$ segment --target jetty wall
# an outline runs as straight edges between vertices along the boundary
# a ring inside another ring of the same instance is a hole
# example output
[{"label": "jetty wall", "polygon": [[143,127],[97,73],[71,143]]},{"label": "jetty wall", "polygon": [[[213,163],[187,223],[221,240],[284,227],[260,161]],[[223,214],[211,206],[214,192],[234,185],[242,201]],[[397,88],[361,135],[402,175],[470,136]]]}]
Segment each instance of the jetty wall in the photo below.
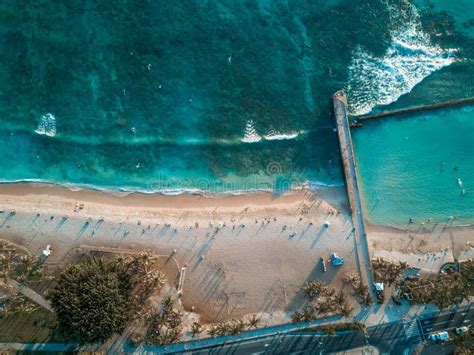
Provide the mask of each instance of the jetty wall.
[{"label": "jetty wall", "polygon": [[345,91],[338,91],[333,96],[333,103],[341,156],[345,178],[345,184],[350,205],[354,229],[354,234],[356,251],[357,263],[362,283],[368,286],[369,292],[374,300],[376,299],[373,286],[373,274],[371,266],[371,262],[364,221],[360,194],[357,180],[356,165],[354,155],[349,121],[347,114],[347,97]]},{"label": "jetty wall", "polygon": [[[384,112],[361,116],[356,117],[356,121],[360,121],[372,119],[376,119],[383,118],[391,116],[395,116],[412,113],[431,110],[453,106],[474,103],[474,97],[469,97],[471,98],[466,98],[462,99],[454,100],[438,103],[415,107],[391,111]],[[359,125],[353,125],[357,127]]]}]

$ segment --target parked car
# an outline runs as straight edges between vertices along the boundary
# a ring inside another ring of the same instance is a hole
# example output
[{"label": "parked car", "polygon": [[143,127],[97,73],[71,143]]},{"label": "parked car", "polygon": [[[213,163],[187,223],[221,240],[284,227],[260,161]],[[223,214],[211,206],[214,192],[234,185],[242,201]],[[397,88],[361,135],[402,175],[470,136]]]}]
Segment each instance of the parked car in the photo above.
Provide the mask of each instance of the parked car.
[{"label": "parked car", "polygon": [[434,333],[429,335],[428,339],[431,341],[438,342],[444,342],[448,340],[449,340],[449,335],[447,331],[439,331],[441,332]]},{"label": "parked car", "polygon": [[469,327],[467,326],[461,326],[463,327],[459,327],[455,329],[455,333],[458,335],[462,334],[468,331],[469,329]]}]

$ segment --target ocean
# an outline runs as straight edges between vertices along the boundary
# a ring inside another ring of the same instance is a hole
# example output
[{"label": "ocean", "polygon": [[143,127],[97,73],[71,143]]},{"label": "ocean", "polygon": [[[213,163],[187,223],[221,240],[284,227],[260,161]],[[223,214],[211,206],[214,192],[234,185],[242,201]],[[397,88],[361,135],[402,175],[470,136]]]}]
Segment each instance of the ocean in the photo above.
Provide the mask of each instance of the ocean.
[{"label": "ocean", "polygon": [[[259,0],[194,0],[174,2],[162,0],[140,0],[64,2],[41,0],[30,2],[5,0],[0,5],[0,182],[29,181],[49,182],[74,187],[128,191],[179,193],[185,191],[236,192],[254,190],[268,190],[279,193],[305,184],[313,187],[343,185],[337,139],[332,116],[331,95],[341,88],[348,92],[351,112],[355,114],[406,107],[458,98],[474,96],[474,2],[465,0],[451,1],[330,0]],[[408,128],[418,140],[438,130],[442,120],[444,136],[458,137],[460,127],[469,127],[463,144],[455,138],[456,147],[440,147],[432,162],[448,161],[445,151],[467,153],[462,170],[467,192],[462,203],[448,201],[432,199],[426,208],[445,208],[443,213],[461,215],[467,220],[474,219],[470,189],[474,174],[468,155],[472,150],[472,126],[456,113],[433,113],[433,119],[392,120],[369,125],[355,133],[356,156],[361,166],[360,177],[368,210],[385,187],[386,180],[373,178],[373,171],[395,174],[397,164],[390,168],[381,154],[423,155],[420,144],[405,144],[403,151],[392,147]],[[403,213],[393,213],[401,204],[394,202],[376,206],[369,219],[379,222],[392,218],[395,223],[407,218]],[[459,125],[443,123],[448,115],[454,115]],[[434,185],[429,197],[445,185]],[[428,215],[422,207],[412,214]],[[372,190],[374,180],[382,190]],[[385,139],[374,139],[377,134],[387,135]],[[394,130],[394,135],[388,134],[386,125]],[[422,166],[409,172],[420,174]]]}]

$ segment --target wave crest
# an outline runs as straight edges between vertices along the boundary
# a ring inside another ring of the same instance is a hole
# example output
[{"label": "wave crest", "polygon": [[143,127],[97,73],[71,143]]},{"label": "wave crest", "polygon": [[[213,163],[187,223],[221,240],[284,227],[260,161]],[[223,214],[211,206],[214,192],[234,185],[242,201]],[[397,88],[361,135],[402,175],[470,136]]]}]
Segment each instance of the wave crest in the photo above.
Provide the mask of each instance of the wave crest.
[{"label": "wave crest", "polygon": [[41,135],[46,135],[52,137],[56,136],[56,120],[54,116],[50,113],[47,113],[43,115],[42,116],[35,132]]},{"label": "wave crest", "polygon": [[244,137],[240,140],[245,143],[250,143],[259,142],[262,138],[256,131],[254,127],[254,124],[252,120],[248,120],[245,128]]},{"label": "wave crest", "polygon": [[354,51],[352,61],[349,67],[349,82],[348,87],[350,111],[354,114],[359,115],[369,113],[375,106],[389,104],[397,100],[402,95],[411,91],[415,85],[434,72],[454,62],[456,49],[444,49],[431,43],[429,35],[424,32],[416,9],[411,3],[403,14],[404,20],[400,22],[402,14],[396,10],[392,11],[392,22],[401,24],[391,34],[391,45],[382,58],[375,57],[365,50],[359,47]]},{"label": "wave crest", "polygon": [[297,138],[301,134],[307,133],[305,131],[301,131],[297,132],[295,131],[287,133],[282,133],[273,131],[273,130],[269,133],[263,136],[259,135],[254,127],[254,124],[252,120],[249,120],[246,125],[244,133],[244,137],[241,140],[241,142],[248,143],[255,143],[261,141],[262,139],[271,141],[274,140],[289,140]]}]

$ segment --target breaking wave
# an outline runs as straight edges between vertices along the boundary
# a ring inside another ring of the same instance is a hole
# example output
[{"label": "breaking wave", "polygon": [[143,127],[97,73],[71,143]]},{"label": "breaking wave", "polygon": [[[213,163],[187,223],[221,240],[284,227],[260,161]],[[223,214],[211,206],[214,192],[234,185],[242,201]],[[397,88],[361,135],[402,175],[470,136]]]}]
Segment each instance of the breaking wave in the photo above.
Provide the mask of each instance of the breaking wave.
[{"label": "breaking wave", "polygon": [[281,133],[273,131],[263,136],[259,135],[254,127],[254,124],[252,120],[249,120],[246,125],[244,133],[244,137],[241,140],[241,142],[248,143],[255,143],[261,141],[262,139],[267,140],[288,140],[297,138],[300,134],[304,134],[306,131],[293,132],[285,133]]},{"label": "breaking wave", "polygon": [[245,143],[250,143],[259,142],[262,138],[256,131],[254,127],[254,124],[252,120],[249,120],[246,124],[244,135],[244,137],[240,140]]},{"label": "breaking wave", "polygon": [[[354,114],[359,115],[369,113],[376,105],[384,105],[394,102],[402,95],[410,92],[412,88],[432,73],[454,62],[456,49],[444,49],[431,43],[429,35],[423,32],[421,23],[415,7],[411,3],[402,15],[398,10],[392,12],[392,22],[403,23],[391,32],[391,44],[382,58],[376,57],[360,47],[354,51],[352,61],[349,67],[349,78],[348,89],[350,110]],[[403,16],[403,21],[399,20]]]},{"label": "breaking wave", "polygon": [[54,116],[50,113],[47,113],[42,116],[40,121],[35,132],[42,135],[46,135],[52,137],[56,136],[56,120]]},{"label": "breaking wave", "polygon": [[300,133],[305,133],[303,132],[293,132],[285,134],[272,133],[264,136],[264,139],[267,140],[284,140],[293,139],[299,136]]}]

